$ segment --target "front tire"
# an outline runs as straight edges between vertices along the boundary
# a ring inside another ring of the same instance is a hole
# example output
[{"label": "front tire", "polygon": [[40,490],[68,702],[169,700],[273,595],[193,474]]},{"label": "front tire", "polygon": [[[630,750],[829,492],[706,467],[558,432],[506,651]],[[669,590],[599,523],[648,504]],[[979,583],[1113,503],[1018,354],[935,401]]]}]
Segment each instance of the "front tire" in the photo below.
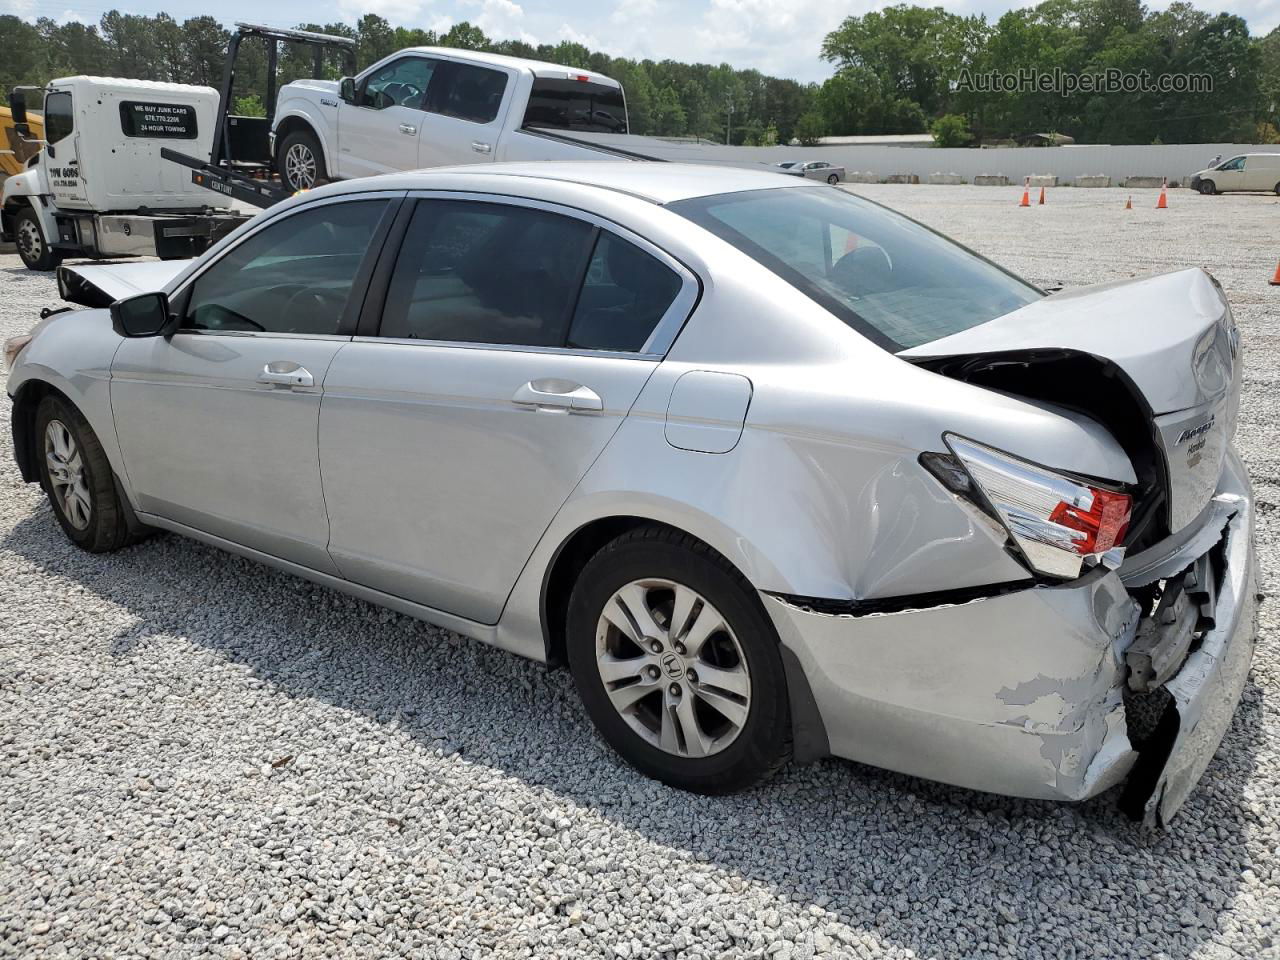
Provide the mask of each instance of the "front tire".
[{"label": "front tire", "polygon": [[1202,180],[1199,187],[1199,191],[1202,195],[1211,196],[1216,194],[1216,186],[1214,182],[1210,180]]},{"label": "front tire", "polygon": [[790,757],[791,743],[788,697],[778,638],[753,588],[723,557],[690,536],[662,527],[641,527],[610,542],[586,564],[572,592],[567,621],[567,655],[577,689],[596,728],[613,749],[644,774],[672,786],[699,793],[720,794],[745,789],[770,777]]},{"label": "front tire", "polygon": [[23,207],[16,215],[14,225],[14,234],[18,253],[25,266],[29,269],[39,271],[49,271],[55,269],[63,260],[61,252],[52,249],[44,234],[35,211],[29,207]]},{"label": "front tire", "polygon": [[106,552],[125,546],[133,540],[124,505],[115,486],[113,472],[101,445],[89,424],[75,407],[60,397],[50,395],[41,400],[35,416],[35,438],[41,484],[48,497],[54,514],[67,537],[80,548],[93,553]]},{"label": "front tire", "polygon": [[283,184],[290,191],[308,190],[323,183],[327,177],[323,151],[316,137],[308,130],[294,130],[283,139],[277,152],[276,167]]}]

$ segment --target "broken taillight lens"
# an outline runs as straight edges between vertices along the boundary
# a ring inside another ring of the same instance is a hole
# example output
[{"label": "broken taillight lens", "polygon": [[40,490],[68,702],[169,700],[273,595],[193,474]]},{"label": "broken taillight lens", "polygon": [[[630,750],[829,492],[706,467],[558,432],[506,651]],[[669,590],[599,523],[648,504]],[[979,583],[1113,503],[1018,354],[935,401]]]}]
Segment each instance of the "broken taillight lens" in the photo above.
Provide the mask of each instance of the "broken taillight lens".
[{"label": "broken taillight lens", "polygon": [[1039,573],[1062,578],[1077,577],[1086,561],[1116,567],[1123,557],[1122,541],[1131,517],[1132,497],[1040,466],[979,443],[949,433],[943,437],[957,463],[973,482],[969,490],[957,489],[954,479],[943,474],[932,462],[921,461],[952,490],[971,499],[976,491],[991,513],[1002,524],[1029,566]]}]

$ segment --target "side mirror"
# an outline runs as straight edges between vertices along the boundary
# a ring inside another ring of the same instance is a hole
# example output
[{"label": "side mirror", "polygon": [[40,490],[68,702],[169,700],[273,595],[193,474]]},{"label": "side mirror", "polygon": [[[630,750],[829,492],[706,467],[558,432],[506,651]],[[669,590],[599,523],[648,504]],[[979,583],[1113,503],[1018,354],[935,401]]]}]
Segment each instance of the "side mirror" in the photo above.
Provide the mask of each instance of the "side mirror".
[{"label": "side mirror", "polygon": [[343,77],[340,82],[340,99],[347,103],[354,103],[356,98],[354,77]]},{"label": "side mirror", "polygon": [[177,318],[172,316],[167,295],[162,292],[142,294],[116,301],[109,307],[113,328],[118,335],[130,338],[141,338],[167,335],[177,328]]}]

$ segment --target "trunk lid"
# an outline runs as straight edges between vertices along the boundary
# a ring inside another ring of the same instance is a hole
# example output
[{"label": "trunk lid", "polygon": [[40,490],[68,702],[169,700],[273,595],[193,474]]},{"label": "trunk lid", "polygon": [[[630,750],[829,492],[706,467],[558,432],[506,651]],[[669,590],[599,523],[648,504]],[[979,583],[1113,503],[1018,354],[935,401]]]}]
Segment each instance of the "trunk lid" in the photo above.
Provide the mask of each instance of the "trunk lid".
[{"label": "trunk lid", "polygon": [[[989,322],[902,352],[901,357],[950,376],[1088,412],[1113,431],[1135,461],[1150,453],[1155,461],[1151,484],[1162,488],[1167,504],[1167,529],[1172,534],[1197,518],[1214,494],[1234,429],[1240,384],[1239,339],[1230,308],[1215,279],[1199,268],[1079,288],[1050,296]],[[1114,401],[1120,382],[1134,401],[1127,409]],[[1140,434],[1126,419],[1140,419],[1146,428],[1146,452]]]}]

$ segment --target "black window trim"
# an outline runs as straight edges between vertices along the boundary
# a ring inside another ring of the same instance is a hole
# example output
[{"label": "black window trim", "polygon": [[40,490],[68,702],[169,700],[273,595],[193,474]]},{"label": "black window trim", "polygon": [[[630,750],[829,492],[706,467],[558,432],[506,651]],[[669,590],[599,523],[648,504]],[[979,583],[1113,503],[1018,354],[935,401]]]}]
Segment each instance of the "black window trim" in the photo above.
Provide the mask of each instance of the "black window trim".
[{"label": "black window trim", "polygon": [[[536,353],[624,358],[656,362],[664,359],[701,299],[703,283],[698,274],[666,251],[620,224],[586,210],[540,199],[510,194],[454,190],[416,190],[410,192],[383,247],[372,276],[354,340],[363,342]],[[607,231],[656,258],[680,277],[682,287],[640,351],[595,350],[571,347],[397,338],[381,336],[381,323],[392,274],[414,209],[418,200],[453,200],[527,207],[574,218],[595,227],[575,298],[581,294],[581,285],[600,234]]]},{"label": "black window trim", "polygon": [[209,330],[180,326],[174,335],[252,337],[277,339],[350,340],[356,335],[358,321],[371,288],[370,282],[393,227],[402,209],[413,205],[405,203],[406,191],[355,192],[301,203],[255,224],[255,228],[236,238],[234,242],[218,251],[218,255],[199,265],[198,269],[183,278],[170,297],[172,309],[185,324],[187,309],[194,286],[201,276],[243,243],[275,224],[303,212],[338,203],[374,200],[389,201],[375,229],[368,248],[353,278],[351,292],[337,332],[333,334],[311,334],[264,331]]}]

